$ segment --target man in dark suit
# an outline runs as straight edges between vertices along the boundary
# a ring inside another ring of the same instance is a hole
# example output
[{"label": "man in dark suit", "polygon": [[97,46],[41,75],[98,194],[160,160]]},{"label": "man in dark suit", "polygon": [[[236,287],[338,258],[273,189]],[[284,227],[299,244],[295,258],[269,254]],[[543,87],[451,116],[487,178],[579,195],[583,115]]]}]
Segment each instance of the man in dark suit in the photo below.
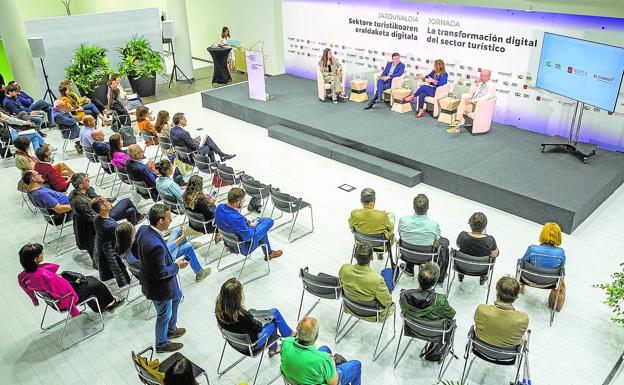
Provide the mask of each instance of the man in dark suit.
[{"label": "man in dark suit", "polygon": [[96,156],[109,156],[110,149],[109,145],[105,140],[105,136],[103,131],[99,130],[93,130],[91,136],[93,140],[92,147],[94,152]]},{"label": "man in dark suit", "polygon": [[126,169],[129,177],[132,181],[143,181],[148,188],[152,188],[149,195],[145,194],[139,192],[144,199],[152,199],[156,202],[158,199],[158,193],[156,189],[156,175],[147,165],[142,162],[144,155],[143,149],[139,146],[134,144],[128,147],[128,154],[131,158],[126,165]]},{"label": "man in dark suit", "polygon": [[370,110],[378,99],[380,99],[384,90],[391,88],[392,80],[395,78],[403,75],[405,69],[405,65],[400,62],[400,57],[399,53],[392,53],[392,61],[387,63],[383,71],[381,76],[377,82],[376,93],[364,109],[366,110]]},{"label": "man in dark suit", "polygon": [[176,327],[178,310],[182,294],[177,278],[178,271],[188,266],[189,262],[182,258],[174,260],[168,249],[167,244],[163,237],[163,232],[167,230],[171,222],[171,213],[169,208],[161,204],[156,204],[149,210],[149,219],[150,225],[144,225],[138,229],[132,248],[133,255],[137,257],[141,263],[140,280],[143,294],[153,302],[157,315],[155,330],[156,346],[156,353],[171,352],[176,351],[182,348],[184,344],[169,341],[169,339],[178,338],[185,334],[186,329]]},{"label": "man in dark suit", "polygon": [[186,147],[190,151],[196,151],[201,154],[209,157],[212,162],[215,162],[214,153],[219,155],[222,162],[224,162],[236,156],[237,155],[224,153],[212,139],[210,136],[206,136],[206,138],[201,146],[199,144],[199,137],[195,139],[191,138],[190,133],[183,128],[188,124],[184,114],[185,113],[175,113],[172,120],[175,126],[171,130],[170,136],[171,141],[174,146]]}]

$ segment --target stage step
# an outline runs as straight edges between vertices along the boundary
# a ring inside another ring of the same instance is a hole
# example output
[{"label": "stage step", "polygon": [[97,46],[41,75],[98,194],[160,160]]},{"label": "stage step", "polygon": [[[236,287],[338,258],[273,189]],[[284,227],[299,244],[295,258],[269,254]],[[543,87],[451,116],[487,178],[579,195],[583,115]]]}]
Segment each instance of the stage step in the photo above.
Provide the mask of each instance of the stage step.
[{"label": "stage step", "polygon": [[349,165],[396,182],[409,187],[413,187],[422,181],[422,174],[420,171],[403,166],[353,149],[345,146],[280,125],[268,126],[268,133],[269,137],[279,140]]}]

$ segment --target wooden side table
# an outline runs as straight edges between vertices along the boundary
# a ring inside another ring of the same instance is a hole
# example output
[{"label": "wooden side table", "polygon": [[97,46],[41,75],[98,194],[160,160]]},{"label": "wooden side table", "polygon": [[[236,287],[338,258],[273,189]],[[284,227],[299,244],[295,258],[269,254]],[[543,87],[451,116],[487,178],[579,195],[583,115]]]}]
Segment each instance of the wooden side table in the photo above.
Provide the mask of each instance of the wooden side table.
[{"label": "wooden side table", "polygon": [[392,89],[392,111],[400,113],[411,112],[412,110],[410,102],[404,102],[402,99],[411,95],[413,90],[405,88],[400,88],[398,89]]},{"label": "wooden side table", "polygon": [[349,81],[351,91],[349,100],[356,102],[363,102],[368,100],[368,96],[366,91],[368,82],[366,79],[354,79]]},{"label": "wooden side table", "polygon": [[452,97],[446,97],[439,100],[440,108],[440,113],[438,117],[438,121],[443,123],[450,124],[455,118],[458,106],[460,102],[460,99],[456,99]]}]

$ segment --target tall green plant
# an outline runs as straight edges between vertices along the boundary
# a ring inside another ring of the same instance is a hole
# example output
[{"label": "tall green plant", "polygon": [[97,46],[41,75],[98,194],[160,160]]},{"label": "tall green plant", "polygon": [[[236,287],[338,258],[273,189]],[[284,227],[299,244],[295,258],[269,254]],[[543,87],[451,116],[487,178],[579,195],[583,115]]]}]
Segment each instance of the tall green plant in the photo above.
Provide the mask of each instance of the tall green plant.
[{"label": "tall green plant", "polygon": [[606,292],[607,297],[604,303],[611,307],[614,314],[611,320],[615,323],[623,327],[624,327],[624,309],[621,308],[624,304],[624,263],[620,264],[621,271],[613,273],[611,276],[614,280],[610,283],[600,284],[593,286],[601,289]]},{"label": "tall green plant", "polygon": [[164,74],[164,67],[159,52],[152,49],[150,42],[142,36],[133,35],[132,39],[127,42],[124,47],[118,49],[122,59],[118,69],[119,73],[123,76],[133,76],[135,79],[144,76],[150,77],[156,74]]},{"label": "tall green plant", "polygon": [[75,50],[71,63],[66,69],[66,78],[71,81],[84,93],[92,92],[101,85],[102,81],[105,76],[110,74],[110,68],[106,56],[107,50],[96,45],[88,46],[82,42],[79,47]]}]

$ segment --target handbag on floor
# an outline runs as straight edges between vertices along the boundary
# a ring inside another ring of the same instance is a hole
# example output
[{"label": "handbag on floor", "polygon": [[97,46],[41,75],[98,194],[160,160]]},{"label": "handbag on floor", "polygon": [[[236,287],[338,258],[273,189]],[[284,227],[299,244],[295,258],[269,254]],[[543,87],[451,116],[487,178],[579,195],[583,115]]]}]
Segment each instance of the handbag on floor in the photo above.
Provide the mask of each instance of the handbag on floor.
[{"label": "handbag on floor", "polygon": [[565,301],[566,291],[565,281],[562,279],[558,289],[554,287],[550,292],[548,300],[548,306],[551,310],[553,308],[557,292],[557,289],[559,293],[557,300],[557,305],[555,311],[560,312],[563,307]]}]

